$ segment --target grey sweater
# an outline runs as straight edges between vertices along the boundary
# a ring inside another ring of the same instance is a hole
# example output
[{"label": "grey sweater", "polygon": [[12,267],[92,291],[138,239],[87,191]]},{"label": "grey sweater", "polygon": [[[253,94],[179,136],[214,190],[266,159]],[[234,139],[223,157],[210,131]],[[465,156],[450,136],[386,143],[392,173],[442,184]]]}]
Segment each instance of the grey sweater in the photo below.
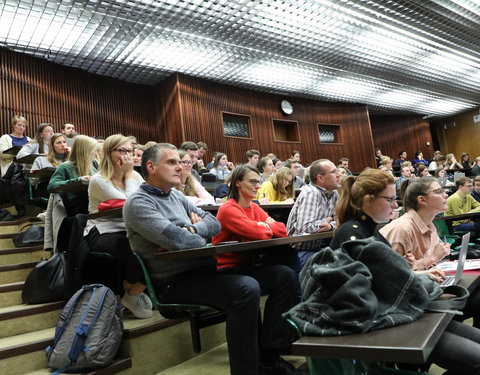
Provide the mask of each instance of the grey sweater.
[{"label": "grey sweater", "polygon": [[[209,267],[213,270],[216,263],[213,257],[204,257],[189,259],[162,261],[154,258],[161,248],[165,251],[173,251],[191,248],[202,247],[206,245],[206,239],[218,233],[221,228],[220,224],[214,216],[207,212],[203,211],[187,200],[182,193],[174,189],[170,190],[170,193],[163,196],[151,193],[141,187],[127,198],[123,210],[125,225],[132,249],[140,255],[146,264],[151,278],[157,288],[162,288],[171,279],[191,270]],[[199,222],[193,225],[196,233],[192,233],[181,228],[192,226],[189,215],[193,211],[203,219]]]}]

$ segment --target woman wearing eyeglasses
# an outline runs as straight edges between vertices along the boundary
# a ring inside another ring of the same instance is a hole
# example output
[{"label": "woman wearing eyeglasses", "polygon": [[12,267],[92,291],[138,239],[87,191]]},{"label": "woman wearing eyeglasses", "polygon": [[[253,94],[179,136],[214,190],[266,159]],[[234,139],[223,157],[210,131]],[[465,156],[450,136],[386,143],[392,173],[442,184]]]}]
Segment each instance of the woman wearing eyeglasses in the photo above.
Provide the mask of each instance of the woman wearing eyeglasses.
[{"label": "woman wearing eyeglasses", "polygon": [[[395,186],[393,177],[387,172],[372,169],[363,172],[357,177],[349,176],[343,181],[340,198],[336,210],[336,219],[339,226],[330,245],[331,249],[339,249],[344,242],[372,237],[390,247],[390,243],[377,229],[377,224],[388,222],[390,216],[397,205],[395,200],[396,194]],[[448,370],[448,374],[477,374],[480,367],[480,330],[456,321],[452,321],[441,336],[428,360]],[[429,190],[424,190],[430,197],[420,199],[419,201],[430,200],[431,210],[436,212],[444,207],[444,197],[438,193],[439,184],[424,177],[414,182],[412,186],[424,186],[422,181],[429,181]],[[369,282],[373,285],[375,278],[375,269],[371,269],[373,279]],[[396,269],[391,269],[392,279],[396,273]],[[445,247],[439,251],[445,253]],[[412,200],[414,195],[408,195]],[[441,271],[436,276],[441,276]],[[407,208],[411,209],[407,202]]]},{"label": "woman wearing eyeglasses", "polygon": [[[261,373],[282,374],[295,374],[294,367],[279,356],[279,349],[288,346],[289,329],[280,315],[296,303],[296,277],[294,271],[285,265],[273,264],[262,264],[257,252],[238,252],[221,254],[216,256],[219,273],[243,275],[252,277],[261,295],[269,295],[266,303],[264,317],[258,342],[260,346],[259,358]],[[256,197],[260,184],[260,178],[257,169],[247,165],[240,165],[232,171],[228,200],[220,206],[217,217],[222,226],[221,232],[212,239],[212,245],[227,241],[236,241],[240,242],[269,239],[273,237],[283,237],[287,236],[285,225],[274,220],[253,201]],[[257,348],[251,347],[252,353],[258,354],[253,351]]]},{"label": "woman wearing eyeglasses", "polygon": [[180,174],[181,185],[177,186],[176,189],[184,193],[188,200],[198,206],[211,204],[215,204],[215,201],[212,195],[208,193],[198,180],[192,176],[191,171],[193,166],[191,161],[190,156],[187,151],[181,149],[177,151],[181,160],[182,170]]},{"label": "woman wearing eyeglasses", "polygon": [[[88,220],[84,233],[87,238],[90,251],[108,252],[120,260],[124,266],[124,286],[125,292],[120,302],[138,318],[148,318],[152,316],[152,304],[147,295],[143,293],[146,287],[142,269],[132,251],[127,237],[123,218],[109,218],[105,220],[100,219]],[[91,178],[88,190],[89,204],[89,214],[97,213],[99,204],[112,199],[126,199],[131,193],[135,192],[144,181],[140,174],[133,170],[133,151],[130,139],[120,134],[115,134],[107,138],[103,145],[103,153],[100,163],[100,171]]]}]

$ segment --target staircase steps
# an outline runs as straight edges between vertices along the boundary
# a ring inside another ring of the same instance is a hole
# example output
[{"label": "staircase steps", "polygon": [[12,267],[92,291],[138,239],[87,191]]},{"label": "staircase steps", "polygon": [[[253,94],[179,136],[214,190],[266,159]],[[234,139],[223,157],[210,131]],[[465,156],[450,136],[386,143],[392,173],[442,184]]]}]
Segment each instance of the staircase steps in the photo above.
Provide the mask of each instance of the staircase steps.
[{"label": "staircase steps", "polygon": [[8,248],[0,249],[0,266],[5,265],[9,265],[23,263],[38,262],[41,258],[50,258],[50,252],[44,251],[43,244],[39,246],[35,246],[16,248]]},{"label": "staircase steps", "polygon": [[23,288],[24,282],[16,282],[12,283],[0,285],[0,308],[5,307],[19,305],[23,303],[21,297],[22,290]]},{"label": "staircase steps", "polygon": [[60,313],[64,305],[63,301],[49,303],[32,305],[24,304],[0,308],[0,324],[2,328],[0,331],[0,338],[4,338],[17,335],[41,330],[55,326]]},{"label": "staircase steps", "polygon": [[12,283],[25,281],[32,268],[38,263],[36,262],[29,262],[25,263],[21,263],[8,265],[0,265],[0,285]]},{"label": "staircase steps", "polygon": [[[48,258],[50,253],[44,251],[42,246],[23,248],[15,248],[11,239],[19,232],[24,225],[33,222],[43,223],[35,218],[23,218],[10,222],[0,222],[0,374],[17,375],[34,375],[51,374],[46,366],[45,348],[53,343],[56,322],[64,303],[60,301],[46,304],[30,305],[23,304],[21,300],[21,292],[26,278],[31,270],[41,258]],[[153,317],[149,319],[136,319],[127,311],[124,316],[124,334],[117,360],[107,368],[91,372],[91,374],[106,375],[119,373],[123,375],[153,375],[170,367],[175,366],[197,355],[192,348],[189,321],[164,319],[158,312],[154,311]],[[225,342],[225,323],[201,329],[202,350],[207,351]],[[15,213],[14,207],[11,212]]]}]

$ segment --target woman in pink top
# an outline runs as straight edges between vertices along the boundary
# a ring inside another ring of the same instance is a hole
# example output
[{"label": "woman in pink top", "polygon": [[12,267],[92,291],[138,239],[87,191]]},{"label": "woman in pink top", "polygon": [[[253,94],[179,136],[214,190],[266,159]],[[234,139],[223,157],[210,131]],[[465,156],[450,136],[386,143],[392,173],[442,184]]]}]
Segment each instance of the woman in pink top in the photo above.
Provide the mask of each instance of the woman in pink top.
[{"label": "woman in pink top", "polygon": [[[440,282],[444,279],[443,272],[436,268],[431,267],[450,253],[450,245],[441,241],[433,223],[434,216],[447,210],[447,196],[435,178],[429,177],[422,177],[409,184],[403,196],[403,206],[406,213],[399,218],[390,222],[379,231],[389,242],[394,250],[405,258],[415,272],[429,272],[431,278]],[[461,320],[473,317],[473,326],[480,329],[480,293],[478,288],[471,292]]]}]

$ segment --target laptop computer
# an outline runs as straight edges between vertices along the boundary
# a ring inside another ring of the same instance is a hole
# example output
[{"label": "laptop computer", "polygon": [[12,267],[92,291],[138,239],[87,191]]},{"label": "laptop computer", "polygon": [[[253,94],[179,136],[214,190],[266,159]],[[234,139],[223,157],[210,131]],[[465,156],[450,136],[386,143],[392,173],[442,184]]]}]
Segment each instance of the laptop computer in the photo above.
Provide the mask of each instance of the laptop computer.
[{"label": "laptop computer", "polygon": [[464,267],[467,255],[468,250],[468,246],[471,234],[472,233],[468,232],[462,238],[461,248],[459,253],[459,257],[457,263],[457,269],[455,275],[448,275],[445,279],[440,285],[443,287],[456,284],[455,285],[459,283],[463,275]]},{"label": "laptop computer", "polygon": [[448,178],[446,177],[440,177],[442,178],[437,178],[437,180],[441,187],[446,187],[448,182]]}]

